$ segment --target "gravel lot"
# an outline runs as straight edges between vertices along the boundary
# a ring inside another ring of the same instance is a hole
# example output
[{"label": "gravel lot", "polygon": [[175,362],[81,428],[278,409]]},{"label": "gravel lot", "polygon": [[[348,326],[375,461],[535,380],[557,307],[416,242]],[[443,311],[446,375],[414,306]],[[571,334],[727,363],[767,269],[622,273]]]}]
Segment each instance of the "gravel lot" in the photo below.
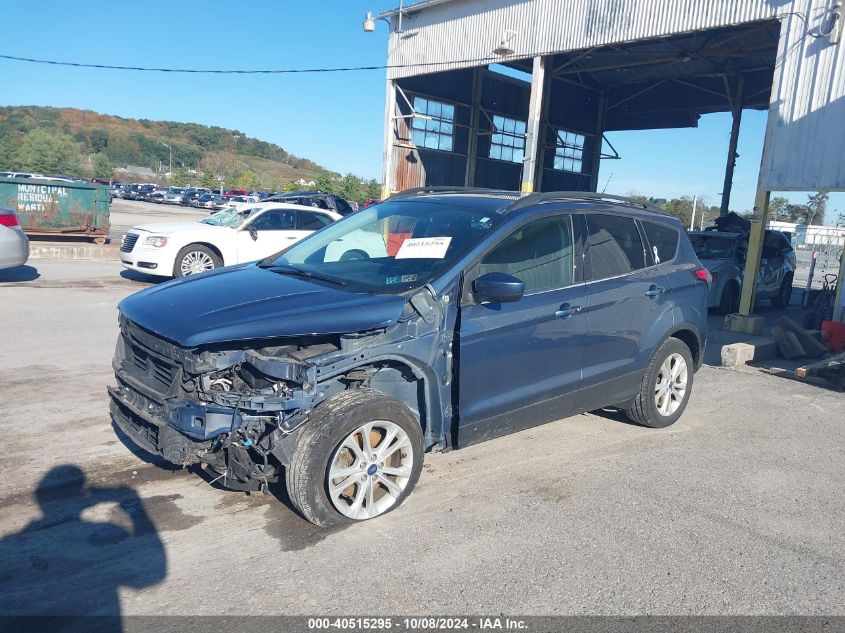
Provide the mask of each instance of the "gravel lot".
[{"label": "gravel lot", "polygon": [[101,614],[430,614],[457,613],[590,614],[845,614],[845,468],[845,403],[840,393],[751,370],[701,369],[687,414],[672,428],[651,430],[628,424],[612,413],[581,415],[453,453],[428,455],[418,490],[401,509],[374,521],[335,531],[318,530],[291,512],[280,490],[270,497],[217,490],[186,471],[164,472],[133,455],[116,436],[109,419],[105,387],[112,382],[110,363],[116,332],[116,303],[145,284],[121,276],[118,264],[40,260],[26,268],[0,273],[0,299],[4,336],[0,365],[0,430],[4,438],[0,492],[0,613],[63,613],[96,605]]}]

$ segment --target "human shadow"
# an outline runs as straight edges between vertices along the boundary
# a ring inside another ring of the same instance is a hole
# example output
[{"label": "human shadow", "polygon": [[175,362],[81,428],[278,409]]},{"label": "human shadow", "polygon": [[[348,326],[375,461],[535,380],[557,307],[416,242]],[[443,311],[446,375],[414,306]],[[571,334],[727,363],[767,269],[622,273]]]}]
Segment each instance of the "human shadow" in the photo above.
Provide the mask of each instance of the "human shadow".
[{"label": "human shadow", "polygon": [[0,611],[6,624],[14,629],[77,631],[122,631],[121,608],[118,590],[121,586],[138,589],[155,585],[166,577],[167,565],[164,547],[139,495],[130,487],[102,488],[89,485],[83,471],[75,465],[61,465],[51,469],[40,481],[34,495],[42,514],[18,532],[0,539]]}]

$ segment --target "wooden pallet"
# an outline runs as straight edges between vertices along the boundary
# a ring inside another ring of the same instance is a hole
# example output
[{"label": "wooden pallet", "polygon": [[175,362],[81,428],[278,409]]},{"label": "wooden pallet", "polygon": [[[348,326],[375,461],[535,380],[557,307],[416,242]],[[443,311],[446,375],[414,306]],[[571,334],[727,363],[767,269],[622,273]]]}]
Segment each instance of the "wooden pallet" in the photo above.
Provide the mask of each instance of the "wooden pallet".
[{"label": "wooden pallet", "polygon": [[801,378],[814,377],[824,378],[829,383],[839,388],[845,389],[845,352],[828,357],[828,358],[800,367],[795,370],[795,375]]}]

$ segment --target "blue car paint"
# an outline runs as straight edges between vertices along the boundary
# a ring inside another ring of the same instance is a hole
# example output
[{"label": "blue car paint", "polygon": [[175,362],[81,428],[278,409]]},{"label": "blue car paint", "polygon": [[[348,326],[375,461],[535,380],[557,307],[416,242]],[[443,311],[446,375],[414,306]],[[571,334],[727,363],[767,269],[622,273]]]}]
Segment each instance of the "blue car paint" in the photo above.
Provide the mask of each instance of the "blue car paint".
[{"label": "blue car paint", "polygon": [[121,313],[138,325],[184,347],[196,347],[210,344],[288,336],[364,331],[387,327],[398,319],[406,302],[402,296],[354,294],[337,287],[314,283],[307,280],[261,268],[254,264],[219,269],[203,275],[187,277],[148,288],[125,299],[118,306]]},{"label": "blue car paint", "polygon": [[[583,212],[620,213],[619,205],[597,201],[544,204],[507,213],[507,203],[486,201],[491,213],[503,206],[507,216],[489,235],[428,285],[400,295],[354,294],[340,287],[261,269],[254,264],[237,266],[163,284],[129,297],[119,305],[123,315],[137,325],[187,349],[299,335],[340,334],[341,349],[307,362],[310,392],[296,402],[311,408],[343,388],[342,378],[358,367],[390,361],[395,374],[375,377],[372,386],[406,402],[424,426],[426,445],[460,446],[597,407],[631,402],[654,348],[675,332],[694,338],[699,366],[706,340],[707,288],[693,273],[700,265],[677,220],[625,206],[624,215],[672,226],[682,236],[674,259],[613,279],[585,283],[582,276],[589,255],[584,246]],[[525,297],[513,303],[479,305],[468,299],[465,276],[486,251],[521,224],[545,216],[576,212],[576,276],[572,286]],[[402,366],[421,384],[422,400],[412,400],[411,387],[401,382]],[[554,313],[578,307],[564,319]],[[437,202],[462,204],[461,198]],[[284,464],[284,449],[277,455]]]}]

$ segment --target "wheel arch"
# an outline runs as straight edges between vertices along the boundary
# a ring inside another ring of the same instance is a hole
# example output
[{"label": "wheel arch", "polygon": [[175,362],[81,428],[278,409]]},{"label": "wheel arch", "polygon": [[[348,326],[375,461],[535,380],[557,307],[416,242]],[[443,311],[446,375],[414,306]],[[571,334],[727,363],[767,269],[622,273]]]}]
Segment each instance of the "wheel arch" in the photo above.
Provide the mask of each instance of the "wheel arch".
[{"label": "wheel arch", "polygon": [[704,342],[701,335],[696,327],[689,324],[682,324],[673,329],[666,338],[676,338],[685,344],[689,349],[693,359],[695,369],[698,370],[701,366],[703,362],[704,346]]},{"label": "wheel arch", "polygon": [[[442,420],[437,414],[440,409],[436,382],[432,376],[427,375],[425,368],[409,362],[405,359],[390,356],[378,359],[369,359],[328,379],[327,382],[342,383],[352,388],[364,386],[389,396],[406,405],[419,423],[426,439],[427,446],[433,443],[442,431]],[[371,376],[364,381],[357,378],[359,372],[373,372]]]},{"label": "wheel arch", "polygon": [[221,260],[222,265],[226,266],[226,258],[223,253],[221,249],[216,245],[208,241],[200,240],[196,240],[188,243],[186,246],[199,245],[205,246],[214,252]]}]

